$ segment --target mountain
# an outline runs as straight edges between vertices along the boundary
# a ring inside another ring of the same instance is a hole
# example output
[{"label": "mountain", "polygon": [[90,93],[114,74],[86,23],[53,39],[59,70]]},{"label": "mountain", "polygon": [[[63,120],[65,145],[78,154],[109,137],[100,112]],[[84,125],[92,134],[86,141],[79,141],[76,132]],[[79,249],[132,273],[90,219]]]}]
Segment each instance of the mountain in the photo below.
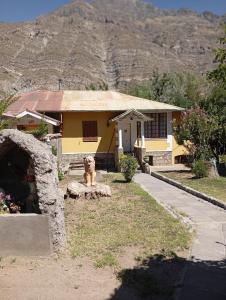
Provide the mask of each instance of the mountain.
[{"label": "mountain", "polygon": [[91,84],[106,84],[111,88],[120,88],[132,80],[143,81],[149,79],[154,69],[158,69],[160,72],[187,70],[202,74],[213,67],[213,53],[212,49],[216,47],[217,39],[220,33],[219,23],[226,19],[226,15],[222,17],[217,16],[208,12],[200,14],[184,9],[175,11],[162,10],[140,0],[108,0],[80,1],[76,0],[45,16],[41,16],[32,22],[14,23],[0,23],[0,94],[16,91],[23,91],[31,89],[58,89],[59,79],[62,79],[62,88],[67,89],[82,89]]}]

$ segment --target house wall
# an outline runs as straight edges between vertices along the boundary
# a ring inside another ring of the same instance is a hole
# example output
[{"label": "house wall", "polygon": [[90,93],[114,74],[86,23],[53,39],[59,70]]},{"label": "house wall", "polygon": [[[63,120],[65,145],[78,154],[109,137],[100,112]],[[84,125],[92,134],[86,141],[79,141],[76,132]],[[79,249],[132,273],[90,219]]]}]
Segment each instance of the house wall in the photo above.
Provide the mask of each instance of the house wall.
[{"label": "house wall", "polygon": [[167,151],[167,139],[145,139],[145,146],[147,151]]},{"label": "house wall", "polygon": [[184,146],[178,145],[178,144],[173,133],[173,129],[174,125],[181,122],[181,112],[168,112],[167,115],[167,137],[165,138],[161,138],[145,139],[146,156],[152,156],[153,158],[153,165],[166,165],[175,164],[175,158],[178,156],[182,156],[187,155],[189,154],[187,150]]},{"label": "house wall", "polygon": [[[41,122],[42,121],[31,116],[25,116],[20,119],[17,120],[14,124],[14,128],[17,128],[17,126],[24,126],[23,131],[31,131],[37,129]],[[49,124],[47,124],[48,126],[48,133],[53,133],[53,125]]]},{"label": "house wall", "polygon": [[[62,154],[85,153],[108,153],[106,152],[114,153],[115,149],[115,139],[113,136],[114,132],[115,124],[111,123],[109,125],[109,120],[113,118],[116,114],[109,112],[67,112],[63,114],[63,121],[62,144]],[[82,129],[82,121],[97,121],[98,138],[98,142],[83,142]]]},{"label": "house wall", "polygon": [[[66,160],[71,161],[76,157],[82,157],[88,154],[93,154],[101,156],[103,154],[110,153],[110,155],[114,155],[116,146],[118,145],[118,140],[117,127],[115,123],[109,123],[109,120],[115,117],[119,113],[103,112],[65,112],[63,115],[62,149],[62,154]],[[167,138],[151,139],[145,139],[145,146],[147,155],[153,156],[155,165],[174,164],[175,162],[175,157],[181,155],[188,155],[187,151],[185,147],[178,145],[173,134],[173,122],[180,122],[180,112],[175,113],[168,113],[167,130]],[[98,142],[83,142],[82,125],[82,121],[97,121],[98,135]],[[136,123],[132,131],[136,133]]]}]

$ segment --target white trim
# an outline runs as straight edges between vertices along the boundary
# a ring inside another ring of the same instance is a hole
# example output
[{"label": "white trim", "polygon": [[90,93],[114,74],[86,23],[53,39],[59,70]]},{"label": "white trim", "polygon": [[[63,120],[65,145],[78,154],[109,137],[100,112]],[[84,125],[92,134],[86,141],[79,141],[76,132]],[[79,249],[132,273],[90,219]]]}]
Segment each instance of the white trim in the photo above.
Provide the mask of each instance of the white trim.
[{"label": "white trim", "polygon": [[112,122],[119,121],[117,122],[122,121],[125,119],[132,118],[133,121],[133,119],[142,120],[151,121],[152,119],[138,111],[139,110],[134,109],[130,109],[110,120]]},{"label": "white trim", "polygon": [[51,118],[44,115],[42,115],[38,113],[25,110],[25,111],[22,112],[16,115],[16,118],[19,119],[20,119],[28,115],[39,120],[43,120],[42,119],[47,123],[55,126],[57,126],[61,123],[57,120],[55,120]]},{"label": "white trim", "polygon": [[122,129],[120,125],[118,127],[118,147],[119,149],[123,149],[122,136]]},{"label": "white trim", "polygon": [[144,128],[144,121],[141,121],[141,148],[145,148],[145,143]]},{"label": "white trim", "polygon": [[167,151],[172,151],[173,149],[173,130],[172,125],[173,127],[172,120],[172,112],[167,112],[167,144],[168,148],[167,146]]}]

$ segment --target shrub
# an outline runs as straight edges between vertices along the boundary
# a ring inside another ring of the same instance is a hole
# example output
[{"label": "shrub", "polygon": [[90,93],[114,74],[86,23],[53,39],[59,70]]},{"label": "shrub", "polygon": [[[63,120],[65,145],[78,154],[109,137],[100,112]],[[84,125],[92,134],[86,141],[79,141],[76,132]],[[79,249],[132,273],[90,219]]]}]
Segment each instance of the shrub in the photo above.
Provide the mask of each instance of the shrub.
[{"label": "shrub", "polygon": [[136,170],[138,166],[138,163],[135,157],[130,155],[126,156],[127,155],[123,155],[120,160],[120,166],[125,179],[127,182],[131,182],[133,177],[135,174]]},{"label": "shrub", "polygon": [[62,181],[64,178],[64,174],[62,170],[60,169],[58,169],[58,177],[59,181]]},{"label": "shrub", "polygon": [[57,156],[57,148],[53,145],[52,144],[51,150],[53,155],[56,156]]},{"label": "shrub", "polygon": [[202,160],[197,160],[193,162],[192,167],[192,172],[195,176],[197,178],[203,178],[208,176],[208,168],[204,161]]},{"label": "shrub", "polygon": [[226,164],[226,155],[221,155],[220,158],[220,163]]},{"label": "shrub", "polygon": [[37,128],[29,132],[31,134],[36,138],[39,139],[43,138],[44,136],[48,134],[48,125],[44,122],[43,118]]}]

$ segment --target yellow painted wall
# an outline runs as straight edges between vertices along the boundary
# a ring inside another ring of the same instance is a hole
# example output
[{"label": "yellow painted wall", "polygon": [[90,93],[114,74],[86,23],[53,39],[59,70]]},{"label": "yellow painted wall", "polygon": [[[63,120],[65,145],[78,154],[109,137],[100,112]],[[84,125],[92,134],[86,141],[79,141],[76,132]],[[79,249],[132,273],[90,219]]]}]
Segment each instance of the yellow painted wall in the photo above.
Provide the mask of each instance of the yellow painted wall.
[{"label": "yellow painted wall", "polygon": [[[110,112],[67,112],[63,114],[63,122],[62,145],[62,153],[89,153],[104,152],[108,152],[109,148],[111,153],[113,153],[115,149],[115,136],[113,139],[111,147],[110,145],[112,137],[114,132],[115,124],[110,123],[108,127],[108,121],[116,115]],[[82,121],[97,121],[98,138],[98,142],[83,142],[82,129]]]},{"label": "yellow painted wall", "polygon": [[[115,149],[115,131],[114,133],[115,123],[110,123],[108,127],[108,121],[117,115],[117,113],[105,112],[68,112],[63,114],[63,122],[62,145],[62,154],[71,153],[94,153],[107,152],[114,153]],[[83,142],[82,131],[82,121],[97,121],[98,131],[98,142]],[[167,139],[146,139],[145,143],[146,151],[167,151],[168,146]],[[172,163],[174,163],[175,157],[180,155],[184,155],[188,154],[187,149],[183,146],[178,145],[174,137],[173,139]],[[173,118],[176,122],[180,122],[180,112],[176,113],[173,113]],[[109,150],[110,142],[111,143],[110,152]],[[114,135],[112,140],[113,133]]]},{"label": "yellow painted wall", "polygon": [[145,142],[146,151],[158,151],[158,150],[162,151],[166,151],[168,146],[167,145],[167,139],[146,139]]},{"label": "yellow painted wall", "polygon": [[[172,153],[173,159],[173,164],[175,161],[175,157],[178,156],[183,155],[187,155],[189,154],[187,150],[184,146],[180,145],[179,146],[174,136],[173,138],[173,155]],[[179,112],[175,112],[173,113],[173,117],[174,125],[175,125],[181,122],[181,113]]]}]

